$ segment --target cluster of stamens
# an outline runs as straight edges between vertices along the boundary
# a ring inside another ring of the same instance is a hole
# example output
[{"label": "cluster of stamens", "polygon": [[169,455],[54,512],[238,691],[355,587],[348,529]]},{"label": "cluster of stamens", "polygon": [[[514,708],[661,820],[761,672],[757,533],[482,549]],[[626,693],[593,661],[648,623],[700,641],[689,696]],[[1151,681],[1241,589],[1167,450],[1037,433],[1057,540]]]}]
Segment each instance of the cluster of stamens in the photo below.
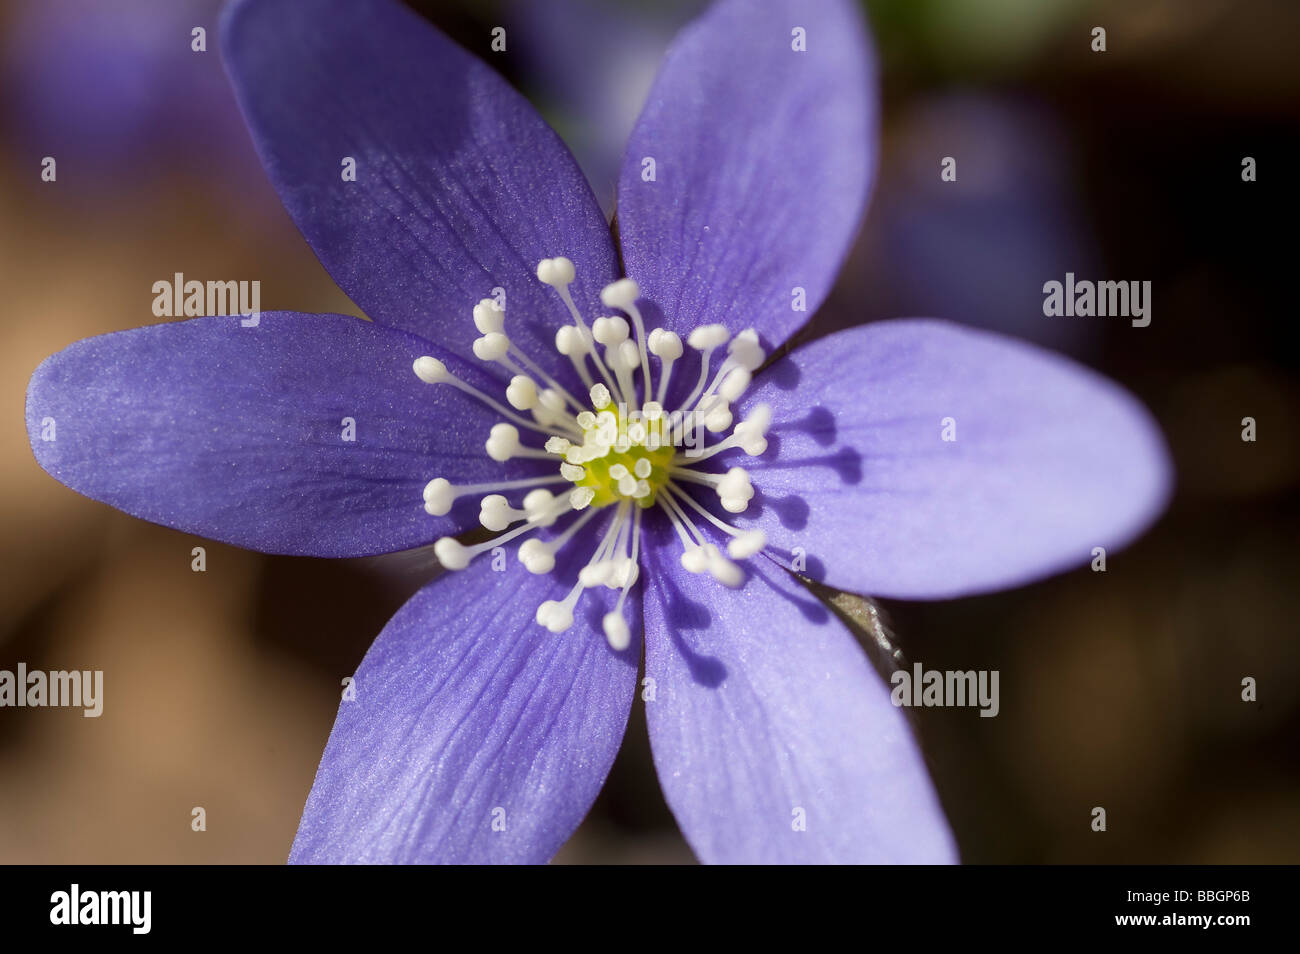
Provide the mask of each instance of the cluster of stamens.
[{"label": "cluster of stamens", "polygon": [[[766,357],[752,329],[731,337],[724,325],[705,325],[692,330],[685,344],[699,355],[699,381],[675,412],[663,409],[674,367],[686,352],[679,335],[658,327],[647,334],[637,302],[640,290],[632,279],[622,279],[603,288],[601,303],[626,314],[599,317],[588,327],[568,290],[576,275],[572,261],[562,257],[539,262],[537,277],[557,292],[574,320],[556,333],[556,349],[569,359],[588,393],[582,403],[513,343],[505,333],[505,311],[494,299],[483,299],[473,310],[476,358],[502,365],[512,376],[504,394],[508,407],[451,373],[440,360],[426,355],[414,361],[414,372],[424,383],[454,386],[505,418],[491,428],[484,448],[495,462],[534,457],[558,463],[558,473],[486,484],[454,485],[439,476],[424,487],[424,506],[429,515],[446,515],[458,497],[481,494],[480,523],[498,536],[469,546],[447,536],[434,543],[437,558],[449,570],[463,569],[475,557],[533,531],[569,522],[552,538],[529,537],[518,547],[518,558],[528,571],[541,575],[554,569],[556,553],[599,513],[614,512],[572,590],[561,600],[546,600],[537,609],[536,620],[556,634],[570,628],[583,590],[602,585],[619,591],[618,603],[602,619],[605,636],[614,649],[627,648],[631,635],[622,608],[638,577],[643,512],[656,505],[666,513],[682,544],[681,564],[692,573],[707,572],[724,585],[740,586],[744,575],[735,562],[757,554],[767,542],[761,530],[737,530],[693,497],[692,486],[712,489],[727,513],[743,513],[754,493],[747,471],[737,466],[720,473],[697,470],[696,465],[733,446],[752,457],[764,453],[771,413],[761,404],[733,427],[732,407]],[[726,553],[702,533],[692,513],[727,536]],[[726,345],[726,355],[710,378],[713,353]],[[523,430],[539,436],[541,447],[524,442]],[[524,492],[517,507],[502,492]],[[567,492],[554,493],[549,486],[568,484]],[[660,368],[657,383],[652,372],[652,355]]]}]

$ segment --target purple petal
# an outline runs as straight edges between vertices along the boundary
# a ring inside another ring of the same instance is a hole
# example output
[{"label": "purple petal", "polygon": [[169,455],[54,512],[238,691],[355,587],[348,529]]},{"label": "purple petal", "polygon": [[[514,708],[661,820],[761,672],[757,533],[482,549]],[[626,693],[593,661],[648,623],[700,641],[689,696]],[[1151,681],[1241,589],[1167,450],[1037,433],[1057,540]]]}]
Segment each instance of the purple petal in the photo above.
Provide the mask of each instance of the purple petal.
[{"label": "purple petal", "polygon": [[[535,609],[546,598],[562,599],[564,584],[553,575],[534,576],[512,561],[504,573],[493,572],[486,556],[464,571],[446,574],[421,590],[385,627],[355,674],[356,700],[342,702],[289,860],[298,863],[386,862],[409,863],[539,863],[548,860],[579,824],[601,787],[621,742],[635,686],[640,633],[622,654],[609,650],[592,605],[567,633],[553,634],[533,621]],[[633,601],[628,619],[640,619],[640,606]]]},{"label": "purple petal", "polygon": [[843,625],[782,569],[761,558],[751,561],[749,578],[740,590],[728,590],[709,578],[689,575],[678,566],[673,549],[663,546],[651,554],[653,582],[645,607],[647,677],[654,680],[655,699],[646,703],[654,759],[666,797],[685,836],[701,861],[717,863],[934,863],[955,861],[955,848],[919,752],[901,712],[891,704],[889,692]]},{"label": "purple petal", "polygon": [[[570,153],[529,104],[493,71],[395,0],[248,0],[234,4],[223,22],[223,50],[236,93],[274,187],[320,260],[345,292],[374,320],[412,331],[466,356],[476,333],[470,318],[473,304],[504,288],[510,337],[534,357],[553,354],[555,330],[568,314],[553,290],[536,280],[536,266],[541,258],[567,255],[578,267],[573,296],[589,317],[595,312],[599,289],[617,276],[616,258],[606,222]],[[356,160],[356,181],[343,181],[343,160]]]},{"label": "purple petal", "polygon": [[[412,335],[351,317],[263,311],[257,327],[243,327],[239,317],[210,317],[125,331],[80,341],[44,361],[31,377],[26,412],[31,447],[42,468],[74,490],[146,520],[263,552],[340,557],[388,552],[419,546],[466,524],[464,508],[440,519],[428,516],[423,507],[423,486],[436,475],[457,482],[501,479],[502,466],[487,459],[482,443],[496,417],[454,388],[423,384],[412,371],[412,360],[435,349]],[[476,371],[445,355],[457,373],[476,381]],[[355,422],[355,440],[345,440],[346,418]]]},{"label": "purple petal", "polygon": [[1114,551],[1135,538],[1164,508],[1172,478],[1164,440],[1148,412],[1122,387],[1063,357],[1002,336],[929,320],[893,320],[850,329],[806,345],[763,372],[746,405],[767,402],[775,409],[768,451],[757,460],[744,459],[758,493],[750,513],[769,536],[770,552],[788,563],[800,547],[807,575],[842,589],[901,598],[943,598],[1015,586],[1092,560],[1094,546]]},{"label": "purple petal", "polygon": [[[858,14],[846,0],[723,0],[683,31],[668,54],[629,143],[620,180],[618,217],[627,273],[639,282],[645,298],[663,312],[666,325],[682,334],[698,324],[722,322],[734,332],[753,326],[770,347],[779,344],[803,323],[827,295],[857,229],[875,162],[875,99],[869,43]],[[793,51],[795,28],[806,31],[806,52]],[[646,158],[655,160],[655,181],[642,178]],[[803,289],[805,310],[796,310],[795,289]]]}]

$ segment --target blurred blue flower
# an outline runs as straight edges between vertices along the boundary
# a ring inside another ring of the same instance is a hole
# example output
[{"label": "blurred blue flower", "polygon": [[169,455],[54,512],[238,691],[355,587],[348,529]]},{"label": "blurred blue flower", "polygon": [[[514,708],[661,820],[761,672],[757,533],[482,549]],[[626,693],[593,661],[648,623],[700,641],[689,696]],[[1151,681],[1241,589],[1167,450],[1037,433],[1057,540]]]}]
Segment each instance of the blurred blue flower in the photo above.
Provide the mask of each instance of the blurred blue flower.
[{"label": "blurred blue flower", "polygon": [[558,129],[573,152],[607,216],[612,214],[624,148],[672,38],[704,5],[704,0],[658,0],[654,3],[602,0],[514,0],[508,7],[509,35],[514,39],[524,65],[524,72],[542,111]]},{"label": "blurred blue flower", "polygon": [[[1087,218],[1079,204],[1070,149],[1063,130],[1048,107],[1008,95],[952,93],[911,102],[891,125],[882,161],[881,178],[861,239],[844,271],[844,283],[834,308],[823,309],[824,330],[898,315],[939,314],[972,326],[1007,333],[1079,356],[1088,355],[1101,327],[1097,322],[1045,318],[1043,311],[1043,282],[1062,279],[1067,271],[1091,277],[1098,263]],[[942,181],[939,164],[945,156],[956,159],[957,181]]]},{"label": "blurred blue flower", "polygon": [[[233,179],[248,173],[252,150],[229,92],[216,47],[216,24],[221,0],[19,0],[11,6],[1,44],[0,98],[14,145],[35,157],[54,156],[59,162],[59,182],[74,188],[122,189],[156,180],[161,172],[174,168]],[[192,51],[192,29],[203,27],[208,52]]]}]

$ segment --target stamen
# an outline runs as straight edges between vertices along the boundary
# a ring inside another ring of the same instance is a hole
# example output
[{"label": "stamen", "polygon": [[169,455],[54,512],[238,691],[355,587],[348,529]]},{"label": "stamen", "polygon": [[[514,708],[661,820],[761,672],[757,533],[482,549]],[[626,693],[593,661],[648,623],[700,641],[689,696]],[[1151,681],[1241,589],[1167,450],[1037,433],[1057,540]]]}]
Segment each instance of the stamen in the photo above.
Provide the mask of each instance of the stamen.
[{"label": "stamen", "polygon": [[767,356],[759,343],[757,333],[752,327],[739,333],[728,345],[728,352],[734,363],[752,373],[759,370]]},{"label": "stamen", "polygon": [[[575,280],[576,272],[572,261],[562,256],[551,259],[544,259],[538,264],[537,277],[544,283],[553,287],[560,296],[574,320],[584,343],[593,339],[569,291],[569,285]],[[594,349],[589,347],[583,352],[583,356],[589,355],[608,385],[613,389],[614,385],[607,369]]]},{"label": "stamen", "polygon": [[636,304],[639,293],[639,287],[635,281],[629,278],[624,278],[610,284],[602,290],[601,301],[608,307],[616,307],[626,312],[632,319],[637,335],[636,345],[644,383],[644,399],[648,400],[652,389],[652,381],[649,366],[646,342],[646,335],[643,318]]},{"label": "stamen", "polygon": [[[593,564],[589,563],[579,574],[579,579],[563,601],[548,600],[539,605],[535,617],[538,623],[544,626],[553,633],[563,632],[572,626],[574,608],[584,589],[591,585],[584,581],[584,574]],[[625,513],[625,505],[621,505],[593,558],[593,563],[600,560],[613,535],[618,531]]]},{"label": "stamen", "polygon": [[472,312],[475,325],[481,334],[485,335],[503,330],[505,313],[503,309],[494,299],[486,298],[481,300],[474,307]]},{"label": "stamen", "polygon": [[512,508],[504,495],[494,494],[483,497],[480,505],[480,524],[486,529],[496,532],[501,532],[518,519],[523,519],[527,516],[526,512]]},{"label": "stamen", "polygon": [[705,428],[711,433],[717,434],[723,433],[731,427],[733,416],[729,406],[725,401],[712,408],[703,420]]},{"label": "stamen", "polygon": [[733,513],[743,513],[754,493],[747,471],[740,467],[732,467],[724,474],[714,474],[697,472],[683,466],[675,466],[670,469],[671,476],[712,486],[718,494],[724,508]]},{"label": "stamen", "polygon": [[551,515],[554,508],[555,496],[545,489],[538,488],[525,497],[522,511],[511,507],[504,495],[494,494],[483,497],[480,506],[480,523],[486,529],[496,532],[504,531],[511,523],[521,519],[536,519],[541,526],[549,526],[555,522],[556,517]]},{"label": "stamen", "polygon": [[634,358],[635,346],[625,340],[616,345],[606,349],[606,362],[613,369],[617,379],[622,403],[629,405],[638,406],[636,396],[636,390],[631,374],[635,367],[635,360],[630,366],[628,362],[629,354],[623,347],[630,346]]},{"label": "stamen", "polygon": [[475,340],[473,344],[473,352],[478,359],[487,362],[504,361],[510,347],[510,342],[507,336],[502,332],[490,332]]},{"label": "stamen", "polygon": [[[426,384],[448,384],[475,398],[493,410],[522,427],[544,434],[554,435],[558,432],[556,428],[542,426],[529,421],[512,412],[477,388],[457,377],[448,370],[443,362],[431,356],[420,356],[413,364],[414,373]],[[577,428],[561,424],[559,427],[572,431]]]},{"label": "stamen", "polygon": [[681,565],[690,572],[699,573],[707,570],[716,581],[733,588],[740,586],[744,579],[743,573],[738,566],[723,556],[715,545],[706,541],[702,534],[671,495],[663,494],[660,499],[665,503],[665,509],[672,508],[676,516],[700,543],[696,546],[687,548],[681,558]]},{"label": "stamen", "polygon": [[518,359],[523,366],[560,393],[578,410],[582,409],[575,399],[525,352],[511,342],[504,332],[505,310],[494,299],[486,298],[474,306],[473,315],[475,325],[483,336],[474,342],[473,349],[476,357],[486,361],[496,361],[513,371],[522,370],[507,358],[507,353]]},{"label": "stamen", "polygon": [[518,551],[518,559],[531,573],[540,575],[551,572],[555,564],[555,554],[587,523],[598,514],[598,510],[592,509],[584,512],[577,518],[560,534],[548,541],[535,538],[530,538],[521,544]]},{"label": "stamen", "polygon": [[550,389],[558,392],[569,405],[577,411],[581,411],[583,407],[574,396],[553,377],[538,365],[521,349],[511,343],[509,347],[510,353],[519,359],[525,367],[546,383]]},{"label": "stamen", "polygon": [[673,527],[686,550],[691,550],[697,545],[689,536],[682,521],[677,517],[676,512],[668,502],[667,495],[663,495],[656,501],[668,516]]},{"label": "stamen", "polygon": [[675,333],[658,327],[649,333],[648,344],[649,350],[661,359],[662,371],[656,398],[657,403],[661,405],[665,399],[674,363],[684,353],[681,338]]},{"label": "stamen", "polygon": [[709,366],[713,350],[725,343],[728,336],[727,328],[719,323],[695,328],[688,337],[687,342],[692,348],[701,352],[701,369],[700,378],[696,386],[682,404],[683,409],[691,408],[701,393],[708,378]]},{"label": "stamen", "polygon": [[530,377],[520,374],[512,378],[506,392],[507,401],[516,409],[522,411],[528,411],[538,407],[538,391],[535,383]]},{"label": "stamen", "polygon": [[[630,630],[622,612],[623,607],[631,587],[636,580],[637,574],[629,574],[623,585],[614,609],[603,616],[602,625],[608,644],[616,651],[621,651],[627,648],[630,643]],[[638,507],[634,512],[630,564],[635,569],[638,565],[642,510]]]},{"label": "stamen", "polygon": [[691,496],[669,481],[663,489],[689,505],[722,531],[733,537],[727,548],[730,555],[736,559],[746,559],[760,552],[766,544],[766,533],[760,529],[744,531],[730,525],[710,512]]},{"label": "stamen", "polygon": [[548,484],[564,483],[564,478],[558,474],[551,474],[542,476],[495,482],[457,486],[440,477],[430,480],[423,491],[426,512],[433,516],[442,516],[447,514],[451,509],[455,500],[461,496],[474,495],[487,491],[509,490]]},{"label": "stamen", "polygon": [[694,454],[690,459],[692,465],[702,462],[729,448],[739,446],[747,456],[756,457],[761,456],[766,450],[768,443],[765,436],[771,421],[771,410],[768,404],[759,404],[751,411],[749,416],[736,425],[731,435],[707,448]]},{"label": "stamen", "polygon": [[[725,408],[739,397],[752,381],[752,374],[744,368],[732,363],[733,359],[729,357],[724,362],[708,387],[700,397],[697,405],[688,416],[688,420],[702,420],[708,426],[709,418],[721,408]],[[723,424],[710,430],[718,433],[730,426],[730,417],[728,413]]]},{"label": "stamen", "polygon": [[505,544],[523,534],[543,526],[547,526],[564,513],[571,509],[567,500],[559,498],[549,509],[542,511],[515,529],[481,543],[470,546],[465,546],[453,537],[442,537],[434,543],[434,551],[440,563],[448,570],[464,570],[472,560],[484,552]]},{"label": "stamen", "polygon": [[489,457],[496,462],[505,462],[514,458],[527,458],[550,459],[554,456],[545,451],[527,447],[521,444],[519,430],[509,423],[500,422],[492,426],[489,436],[485,443],[485,448]]}]

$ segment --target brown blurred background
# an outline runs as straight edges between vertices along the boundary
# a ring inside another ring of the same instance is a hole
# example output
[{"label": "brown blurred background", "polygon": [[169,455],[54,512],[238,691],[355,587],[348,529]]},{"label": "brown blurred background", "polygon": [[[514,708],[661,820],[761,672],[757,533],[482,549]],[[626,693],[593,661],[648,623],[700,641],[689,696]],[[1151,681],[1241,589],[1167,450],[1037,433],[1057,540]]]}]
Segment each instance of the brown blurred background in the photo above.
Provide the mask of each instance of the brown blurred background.
[{"label": "brown blurred background", "polygon": [[[884,603],[904,656],[929,668],[1001,670],[1001,715],[981,720],[975,710],[914,710],[914,722],[967,862],[1300,862],[1300,656],[1296,650],[1300,564],[1300,392],[1294,334],[1292,223],[1280,196],[1296,151],[1300,6],[1285,0],[882,0],[867,3],[883,67],[882,167],[862,238],[815,330],[898,315],[935,314],[1029,337],[1103,370],[1142,396],[1164,426],[1178,467],[1178,495],[1159,525],[1097,575],[1085,569],[1012,592],[942,603]],[[316,262],[262,176],[228,93],[216,50],[215,3],[204,0],[0,0],[0,311],[3,460],[0,470],[0,669],[104,669],[106,706],[99,720],[72,709],[0,709],[0,862],[283,862],[347,676],[387,619],[425,577],[411,560],[327,561],[259,556],[146,524],[78,496],[43,473],[29,454],[22,411],[28,376],[43,358],[82,337],[153,323],[151,283],[174,273],[261,280],[263,308],[359,313]],[[612,162],[658,54],[693,3],[598,3],[596,14],[575,16],[583,3],[417,3],[418,9],[521,86],[576,148],[603,201],[612,198]],[[604,794],[558,861],[691,861],[657,787],[639,706]],[[1142,330],[1108,319],[1043,319],[1041,284],[1070,270],[1082,277],[1153,281],[1153,324]],[[940,185],[939,158],[958,157],[958,183]],[[491,27],[507,26],[508,52],[488,53]],[[40,182],[40,157],[58,157],[58,183]],[[190,27],[208,28],[208,53],[190,52]],[[207,573],[190,571],[191,547],[207,546]],[[1239,440],[1243,416],[1258,420],[1258,442]],[[1258,702],[1241,702],[1242,677],[1258,679]],[[1241,182],[1242,157],[1257,159],[1259,182]],[[1092,26],[1107,28],[1107,53],[1090,50]],[[1089,829],[1095,805],[1107,807],[1107,832]],[[192,807],[207,809],[207,831],[190,831]]]}]

